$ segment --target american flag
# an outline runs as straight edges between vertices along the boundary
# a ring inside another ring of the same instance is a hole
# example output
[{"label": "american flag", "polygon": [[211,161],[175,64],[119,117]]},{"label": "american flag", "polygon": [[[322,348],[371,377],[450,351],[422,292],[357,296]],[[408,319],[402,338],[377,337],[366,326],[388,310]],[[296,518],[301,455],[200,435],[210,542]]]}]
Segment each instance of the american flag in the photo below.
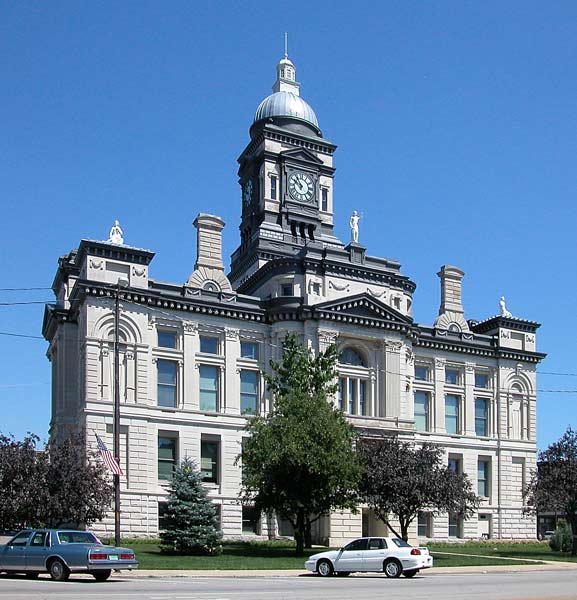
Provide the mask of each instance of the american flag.
[{"label": "american flag", "polygon": [[111,472],[116,475],[124,475],[119,465],[116,460],[113,456],[112,452],[108,450],[105,444],[99,436],[95,433],[99,450],[104,463]]}]

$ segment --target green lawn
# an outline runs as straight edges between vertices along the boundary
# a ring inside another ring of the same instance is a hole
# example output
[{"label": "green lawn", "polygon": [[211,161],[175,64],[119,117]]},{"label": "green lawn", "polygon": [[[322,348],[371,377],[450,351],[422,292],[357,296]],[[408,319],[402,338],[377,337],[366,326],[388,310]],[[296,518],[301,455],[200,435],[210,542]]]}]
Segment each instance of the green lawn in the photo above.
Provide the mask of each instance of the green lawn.
[{"label": "green lawn", "polygon": [[[294,544],[289,541],[249,542],[227,543],[223,545],[223,553],[218,556],[184,556],[161,554],[157,540],[123,540],[122,544],[135,550],[142,569],[239,570],[272,570],[303,569],[306,557],[296,557]],[[480,544],[436,544],[427,546],[432,550],[436,549],[442,552],[460,552],[471,556],[455,556],[433,553],[436,567],[505,565],[526,564],[522,558],[544,558],[549,547],[539,545],[545,549],[544,556],[521,554],[511,557],[517,560],[499,560],[497,552],[487,552],[494,545]],[[307,556],[325,550],[322,548],[306,551]],[[493,558],[482,558],[474,554],[490,554]],[[520,544],[509,544],[519,549]]]},{"label": "green lawn", "polygon": [[460,544],[454,544],[434,543],[428,544],[430,551],[435,552],[467,554],[472,556],[479,555],[520,559],[546,560],[555,561],[577,562],[577,558],[566,553],[554,552],[551,550],[546,542],[527,542],[517,543],[495,542],[488,541],[486,542],[468,542]]}]

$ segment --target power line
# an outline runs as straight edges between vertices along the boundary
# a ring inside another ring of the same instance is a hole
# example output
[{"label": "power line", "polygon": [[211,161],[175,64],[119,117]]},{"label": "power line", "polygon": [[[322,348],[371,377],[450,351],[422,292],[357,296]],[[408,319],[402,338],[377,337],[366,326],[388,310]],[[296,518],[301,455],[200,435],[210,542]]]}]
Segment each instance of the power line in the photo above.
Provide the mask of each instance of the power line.
[{"label": "power line", "polygon": [[27,291],[46,290],[50,290],[53,288],[49,287],[22,287],[16,288],[0,288],[0,291]]},{"label": "power line", "polygon": [[0,302],[0,306],[6,306],[25,305],[44,304],[48,304],[52,302],[49,300],[47,301],[35,301],[13,302]]},{"label": "power line", "polygon": [[7,332],[0,332],[0,335],[8,336],[25,338],[38,339],[45,339],[41,336],[37,336],[24,334],[20,334]]}]

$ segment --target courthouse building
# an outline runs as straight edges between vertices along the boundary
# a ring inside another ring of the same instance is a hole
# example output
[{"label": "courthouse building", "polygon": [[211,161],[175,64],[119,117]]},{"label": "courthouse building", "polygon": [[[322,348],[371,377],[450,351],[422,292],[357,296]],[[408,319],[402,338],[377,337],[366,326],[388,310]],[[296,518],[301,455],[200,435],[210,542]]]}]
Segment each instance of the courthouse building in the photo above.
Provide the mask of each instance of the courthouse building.
[{"label": "courthouse building", "polygon": [[[271,400],[261,377],[271,358],[280,359],[282,339],[292,331],[315,353],[334,343],[340,348],[338,404],[362,437],[395,433],[405,440],[441,444],[451,468],[468,474],[482,502],[477,514],[466,522],[454,515],[435,516],[422,512],[412,534],[423,539],[474,538],[534,538],[536,533],[535,519],[523,516],[522,489],[536,463],[536,366],[544,356],[535,350],[538,323],[511,316],[502,299],[500,315],[481,321],[467,320],[461,298],[463,272],[455,266],[440,267],[440,311],[433,324],[418,324],[412,319],[414,283],[395,259],[374,256],[359,242],[358,219],[344,211],[349,203],[333,195],[335,145],[323,137],[314,110],[300,96],[293,63],[286,56],[279,62],[273,92],[258,105],[250,131],[250,140],[238,159],[242,209],[239,243],[227,274],[223,263],[221,239],[224,222],[201,206],[194,222],[197,232],[197,258],[193,273],[183,272],[181,282],[167,283],[154,270],[154,252],[125,244],[120,227],[114,226],[108,241],[81,240],[77,248],[59,259],[54,285],[55,303],[46,306],[43,330],[52,367],[51,436],[58,436],[73,428],[86,429],[88,448],[96,449],[95,431],[112,449],[113,433],[115,297],[120,299],[120,434],[122,530],[128,536],[157,536],[167,496],[167,487],[173,466],[186,456],[196,461],[220,516],[222,530],[227,537],[291,534],[286,523],[256,514],[252,507],[239,504],[242,465],[235,462],[241,450],[247,418],[268,411]],[[362,506],[358,513],[336,512],[319,520],[315,540],[336,545],[355,536],[381,534],[385,528]],[[341,241],[333,231],[335,217],[350,220],[351,241]],[[95,529],[111,533],[114,527],[112,514]]]}]

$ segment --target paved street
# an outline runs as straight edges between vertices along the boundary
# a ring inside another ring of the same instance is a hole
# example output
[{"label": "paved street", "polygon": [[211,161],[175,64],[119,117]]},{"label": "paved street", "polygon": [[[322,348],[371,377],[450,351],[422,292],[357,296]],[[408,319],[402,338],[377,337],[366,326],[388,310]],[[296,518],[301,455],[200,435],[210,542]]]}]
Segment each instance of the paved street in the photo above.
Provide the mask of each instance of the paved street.
[{"label": "paved street", "polygon": [[34,581],[18,577],[0,576],[0,598],[14,600],[57,600],[75,599],[90,600],[100,598],[111,600],[272,600],[317,600],[323,598],[334,600],[399,598],[415,600],[469,600],[478,598],[485,600],[577,600],[577,570],[553,571],[497,572],[456,574],[432,573],[414,578],[393,580],[377,575],[352,576],[346,579],[337,578],[323,579],[313,576],[283,577],[155,578],[133,578],[116,576],[106,583],[98,583],[87,577],[78,576],[65,583],[57,583],[44,578]]}]

